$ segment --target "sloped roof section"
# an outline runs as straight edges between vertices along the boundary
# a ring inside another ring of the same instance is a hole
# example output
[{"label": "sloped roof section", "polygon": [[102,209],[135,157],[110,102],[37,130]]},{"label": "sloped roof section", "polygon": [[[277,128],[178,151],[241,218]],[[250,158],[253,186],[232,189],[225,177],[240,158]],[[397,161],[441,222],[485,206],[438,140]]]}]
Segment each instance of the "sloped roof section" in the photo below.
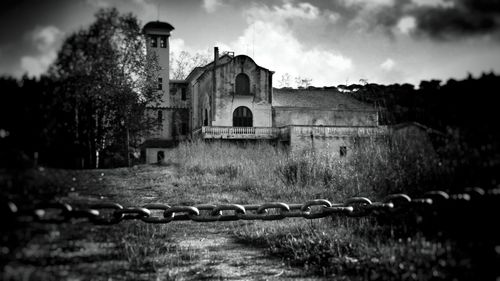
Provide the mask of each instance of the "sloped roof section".
[{"label": "sloped roof section", "polygon": [[170,32],[170,31],[174,30],[174,27],[170,24],[166,22],[154,21],[150,22],[148,22],[143,28],[143,32],[145,33],[157,30],[162,30]]},{"label": "sloped roof section", "polygon": [[273,89],[273,94],[272,107],[295,107],[318,108],[330,108],[338,110],[342,109],[347,110],[376,110],[373,107],[346,95],[335,89],[289,89],[282,88],[284,89]]}]

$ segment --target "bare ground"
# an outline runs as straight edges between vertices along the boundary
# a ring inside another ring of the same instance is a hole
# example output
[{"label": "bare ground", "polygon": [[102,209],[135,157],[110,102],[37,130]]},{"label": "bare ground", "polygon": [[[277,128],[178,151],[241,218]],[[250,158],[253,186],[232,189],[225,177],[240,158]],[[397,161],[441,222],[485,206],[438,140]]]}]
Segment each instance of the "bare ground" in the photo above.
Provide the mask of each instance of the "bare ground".
[{"label": "bare ground", "polygon": [[[239,244],[232,233],[234,229],[260,222],[217,222],[213,223],[175,222],[165,225],[149,225],[139,221],[129,221],[111,226],[95,226],[83,220],[59,225],[32,223],[21,225],[17,234],[20,242],[17,248],[2,248],[2,254],[9,258],[2,270],[2,280],[215,280],[319,280],[319,278],[309,277],[299,268],[287,266],[281,259],[270,257],[260,245]],[[80,171],[71,173],[72,178],[68,180],[70,191],[62,200],[68,202],[84,204],[99,201],[113,201],[128,206],[139,206],[146,203],[158,202],[174,204],[191,203],[220,203],[243,198],[236,198],[234,194],[216,189],[186,189],[186,183],[179,179],[175,169],[171,167],[161,167],[143,166],[137,168],[94,171]]]}]

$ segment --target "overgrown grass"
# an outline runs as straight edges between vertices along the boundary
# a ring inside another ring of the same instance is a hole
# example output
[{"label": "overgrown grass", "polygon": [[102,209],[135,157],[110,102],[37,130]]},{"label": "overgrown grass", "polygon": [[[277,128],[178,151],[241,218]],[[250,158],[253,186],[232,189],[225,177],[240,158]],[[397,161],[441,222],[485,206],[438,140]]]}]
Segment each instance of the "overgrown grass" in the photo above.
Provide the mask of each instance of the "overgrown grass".
[{"label": "overgrown grass", "polygon": [[[22,178],[30,182],[23,185],[28,188],[24,194],[34,194],[41,199],[48,198],[74,191],[134,206],[152,202],[160,202],[175,205],[205,203],[259,203],[267,201],[281,201],[291,203],[300,203],[321,197],[339,203],[351,196],[364,196],[378,200],[389,193],[400,192],[418,195],[425,191],[446,186],[453,170],[440,163],[448,163],[432,152],[404,142],[390,142],[385,139],[366,139],[359,141],[348,158],[335,158],[326,151],[306,151],[290,153],[281,147],[263,143],[256,143],[243,145],[219,142],[210,143],[200,142],[184,143],[167,155],[166,168],[145,166],[107,171],[81,171],[65,175],[63,181],[38,179],[43,170]],[[386,221],[369,218],[332,218],[316,220],[288,219],[282,222],[251,222],[247,228],[236,227],[232,230],[241,243],[265,245],[271,255],[278,256],[291,265],[302,267],[311,273],[341,280],[446,280],[455,278],[461,280],[489,277],[492,262],[498,261],[497,249],[478,240],[450,239],[449,233],[466,232],[469,225],[464,220],[465,212],[450,215],[459,217],[454,219],[465,224],[450,230],[443,237],[439,219],[428,226],[423,231],[415,216],[403,216]],[[157,272],[164,273],[165,266],[173,269],[165,274],[174,278],[179,274],[175,269],[197,262],[199,253],[194,250],[176,245],[169,233],[176,233],[174,224],[152,226],[139,222],[125,222],[108,232],[106,227],[98,229],[104,241],[112,241],[121,260],[126,261],[128,270],[140,273]],[[209,224],[198,224],[195,233],[202,233]],[[18,194],[20,199],[24,193],[9,189],[7,193]],[[475,214],[468,217],[467,221],[478,220]],[[9,178],[7,182],[16,183],[16,178]],[[9,184],[12,188],[20,184]]]},{"label": "overgrown grass", "polygon": [[249,192],[248,199],[263,200],[305,200],[317,197],[324,197],[334,200],[342,200],[348,197],[357,195],[370,196],[380,196],[395,192],[417,193],[426,190],[440,187],[443,172],[435,155],[426,151],[413,151],[402,143],[390,143],[385,139],[369,139],[356,146],[349,158],[337,158],[327,151],[305,151],[290,153],[285,148],[264,143],[234,144],[223,142],[190,142],[183,143],[168,156],[180,167],[181,176],[195,185],[203,187],[224,188],[237,192],[238,190]]},{"label": "overgrown grass", "polygon": [[[351,196],[366,196],[376,200],[390,193],[403,192],[412,195],[420,195],[426,191],[445,187],[450,176],[451,167],[443,167],[442,160],[432,150],[414,145],[406,140],[364,139],[359,141],[348,158],[333,157],[328,151],[304,151],[297,153],[289,153],[282,148],[263,143],[242,145],[219,142],[215,143],[196,142],[183,144],[172,153],[172,158],[178,160],[180,175],[194,187],[238,193],[241,202],[283,201],[298,203],[317,198],[325,198],[335,202],[341,202]],[[477,274],[478,267],[467,256],[470,247],[454,249],[454,241],[433,235],[427,237],[418,231],[414,215],[385,224],[376,220],[353,218],[324,219],[313,222],[305,222],[301,220],[288,220],[284,223],[261,223],[245,229],[236,229],[235,233],[242,243],[266,245],[270,254],[279,256],[292,265],[303,265],[305,269],[316,274],[350,280],[429,280],[468,279],[475,276],[487,276],[491,272]]]}]

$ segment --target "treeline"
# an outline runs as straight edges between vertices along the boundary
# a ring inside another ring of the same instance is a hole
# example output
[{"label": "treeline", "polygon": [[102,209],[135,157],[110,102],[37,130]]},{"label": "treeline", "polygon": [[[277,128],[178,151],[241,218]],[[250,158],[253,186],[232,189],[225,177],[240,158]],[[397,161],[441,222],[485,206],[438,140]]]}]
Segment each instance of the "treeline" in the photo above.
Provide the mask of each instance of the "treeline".
[{"label": "treeline", "polygon": [[141,25],[133,14],[120,14],[115,8],[99,10],[95,16],[95,20],[91,25],[68,36],[65,40],[54,63],[50,67],[47,73],[36,79],[25,77],[18,79],[7,77],[0,77],[0,167],[20,167],[40,164],[68,168],[92,168],[126,166],[133,162],[140,142],[154,126],[154,120],[146,114],[147,106],[157,104],[160,98],[159,93],[154,90],[156,78],[151,76],[158,69],[157,58],[146,54],[146,43],[141,32]]},{"label": "treeline", "polygon": [[422,81],[417,89],[411,84],[378,85],[366,83],[362,85],[338,86],[339,90],[359,100],[373,105],[380,109],[380,120],[381,124],[389,125],[407,122],[417,122],[443,134],[439,142],[434,143],[443,160],[447,160],[449,165],[456,169],[454,174],[465,182],[480,184],[494,185],[499,184],[498,179],[500,168],[500,119],[498,114],[500,106],[498,90],[500,83],[500,76],[490,73],[486,73],[477,78],[471,76],[463,80],[450,79],[445,84],[438,80]]},{"label": "treeline", "polygon": [[[47,76],[32,78],[25,76],[19,79],[8,77],[0,77],[0,86],[2,90],[0,106],[0,167],[26,168],[41,164],[55,167],[72,168],[88,168],[126,166],[141,159],[135,159],[133,155],[141,140],[141,133],[147,126],[140,116],[144,114],[140,104],[134,102],[130,103],[131,110],[135,112],[139,117],[132,121],[133,118],[118,120],[108,120],[109,125],[110,135],[104,139],[103,125],[99,123],[104,121],[104,114],[99,113],[97,106],[90,102],[78,104],[74,99],[74,93],[65,93],[66,87],[66,81],[59,81]],[[125,116],[134,112],[121,112]],[[138,128],[142,122],[145,128]]]}]

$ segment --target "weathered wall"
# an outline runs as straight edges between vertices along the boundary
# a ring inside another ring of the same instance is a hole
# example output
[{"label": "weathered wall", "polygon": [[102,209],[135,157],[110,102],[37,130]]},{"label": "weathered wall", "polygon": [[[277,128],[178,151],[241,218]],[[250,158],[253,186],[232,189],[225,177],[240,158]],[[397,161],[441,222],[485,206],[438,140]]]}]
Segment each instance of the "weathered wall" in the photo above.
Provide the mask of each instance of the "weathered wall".
[{"label": "weathered wall", "polygon": [[353,148],[351,142],[351,138],[347,137],[341,137],[319,138],[313,138],[305,136],[300,136],[292,139],[290,143],[290,149],[293,153],[305,151],[312,150],[337,157],[340,157],[340,149],[342,146],[346,147],[347,157],[352,153]]},{"label": "weathered wall", "polygon": [[[191,83],[190,89],[193,91],[193,97],[192,128],[198,128],[203,126],[204,120],[207,117],[209,126],[232,126],[233,111],[240,106],[246,106],[252,111],[253,117],[253,126],[258,127],[272,127],[272,114],[270,100],[272,88],[271,80],[272,76],[272,72],[259,66],[250,58],[246,56],[238,56],[230,60],[221,61],[215,70],[215,79],[216,83],[215,88],[215,101],[212,94],[214,88],[213,69],[209,69],[203,74],[197,78],[197,81]],[[250,82],[250,95],[239,95],[236,91],[236,76],[241,73],[245,73],[248,77]],[[205,118],[205,109],[208,114]]]},{"label": "weathered wall", "polygon": [[298,107],[294,108],[290,107],[273,107],[273,127],[279,127],[289,125],[313,125],[336,126],[378,126],[378,115],[376,111],[365,111],[343,110],[334,110],[326,108],[304,108]]},{"label": "weathered wall", "polygon": [[[215,114],[214,122],[212,122],[212,126],[232,126],[234,110],[241,105],[247,107],[252,111],[253,117],[253,127],[272,127],[271,103],[269,102],[272,88],[271,82],[272,72],[259,66],[248,56],[237,56],[230,62],[218,68],[217,68]],[[236,76],[241,73],[246,74],[250,81],[250,95],[239,95],[236,91]]]},{"label": "weathered wall", "polygon": [[[152,109],[147,109],[147,113],[153,121],[154,119],[155,125],[154,130],[152,130],[150,134],[147,138],[153,138],[172,139],[172,134],[173,114],[173,110],[164,108],[156,108]],[[160,110],[162,113],[162,121],[160,125],[158,118],[158,113]]]},{"label": "weathered wall", "polygon": [[320,152],[323,153],[330,154],[334,156],[340,156],[340,149],[343,145],[347,152],[346,157],[352,154],[354,147],[354,140],[357,138],[368,138],[382,136],[387,134],[387,128],[383,127],[379,127],[375,128],[367,127],[358,128],[352,127],[347,128],[331,127],[305,126],[290,126],[289,130],[290,138],[290,149],[293,153],[308,150],[322,151]]},{"label": "weathered wall", "polygon": [[[169,60],[170,56],[169,49],[170,48],[169,41],[170,33],[165,31],[157,30],[148,34],[147,35],[148,40],[146,45],[147,50],[147,54],[151,56],[156,56],[158,65],[160,69],[155,73],[151,76],[155,78],[154,84],[157,85],[157,78],[162,78],[163,81],[162,86],[162,90],[156,90],[162,94],[162,100],[159,107],[170,107],[169,90]],[[166,44],[166,48],[160,48],[159,36],[167,36]],[[156,36],[157,43],[157,47],[151,47],[150,43],[151,35]]]},{"label": "weathered wall", "polygon": [[[206,73],[201,76],[195,81],[191,83],[191,88],[193,91],[192,96],[193,100],[192,117],[192,128],[200,128],[203,124],[205,118],[207,118],[210,125],[211,118],[211,109],[210,105],[211,101],[212,86],[211,71]],[[207,113],[205,117],[205,115],[205,109]]]},{"label": "weathered wall", "polygon": [[226,96],[218,99],[216,120],[211,124],[214,126],[233,126],[233,113],[235,109],[241,106],[245,106],[251,110],[253,115],[253,127],[272,127],[271,108],[270,103],[255,103],[253,96],[235,96],[234,99],[230,97]]},{"label": "weathered wall", "polygon": [[165,148],[146,148],[145,150],[146,162],[147,164],[151,164],[158,163],[157,160],[157,155],[159,151],[163,151],[165,156],[164,161],[168,161],[168,157],[171,157],[171,153],[168,153],[172,150],[171,149]]},{"label": "weathered wall", "polygon": [[[191,100],[190,93],[188,90],[188,84],[183,82],[171,82],[170,85],[169,98],[168,96],[169,100],[170,107],[179,108],[189,108],[190,106]],[[185,98],[183,100],[183,93],[184,91],[184,96]]]}]

